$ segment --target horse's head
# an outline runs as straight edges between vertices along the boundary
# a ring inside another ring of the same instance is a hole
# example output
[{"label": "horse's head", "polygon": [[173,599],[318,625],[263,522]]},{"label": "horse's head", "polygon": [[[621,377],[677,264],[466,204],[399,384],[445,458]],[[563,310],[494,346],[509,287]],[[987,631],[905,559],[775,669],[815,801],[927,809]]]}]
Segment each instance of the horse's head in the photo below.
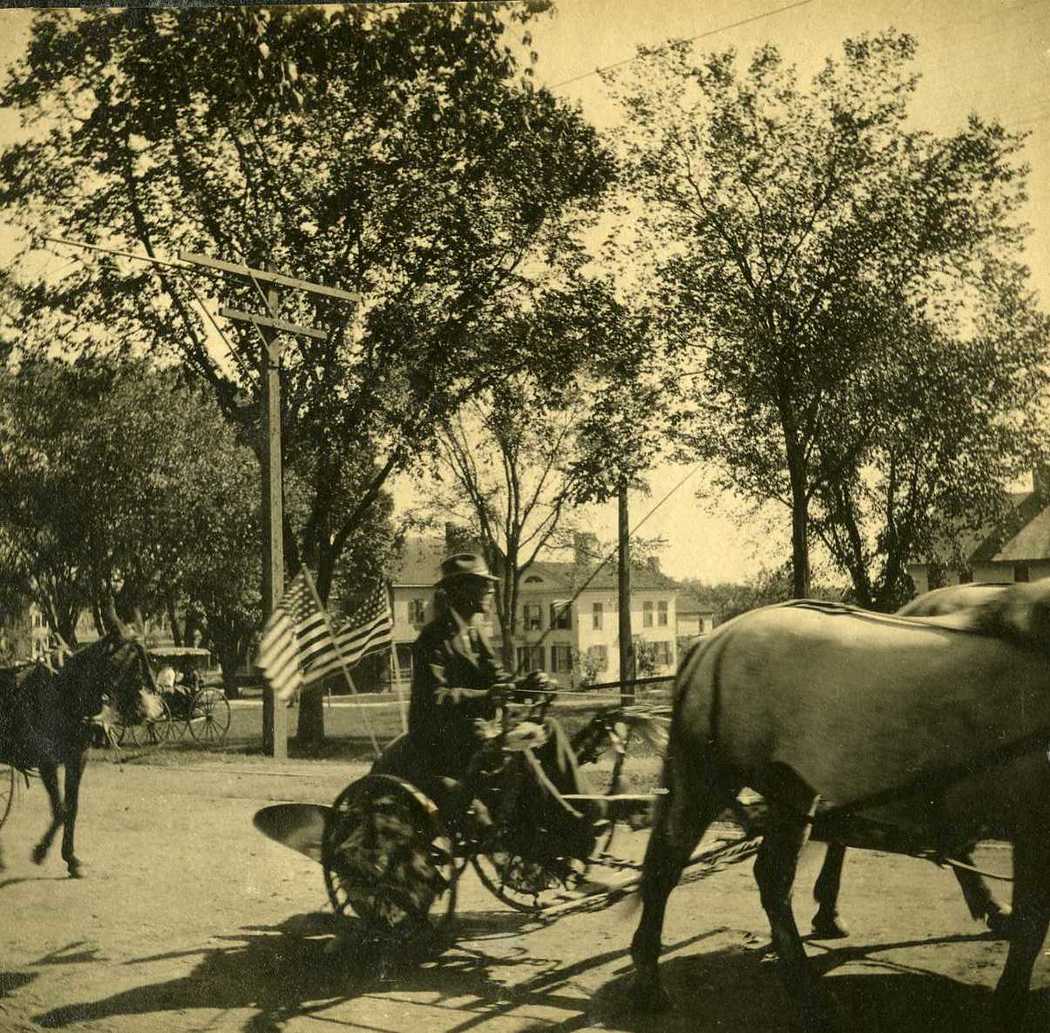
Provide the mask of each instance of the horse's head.
[{"label": "horse's head", "polygon": [[144,645],[132,628],[111,615],[109,630],[103,638],[70,656],[57,675],[75,691],[79,699],[82,716],[97,716],[107,707],[130,725],[160,718],[164,712]]},{"label": "horse's head", "polygon": [[984,631],[1020,642],[1050,654],[1050,578],[1032,582],[1017,583],[1010,585],[979,607],[978,623]]}]

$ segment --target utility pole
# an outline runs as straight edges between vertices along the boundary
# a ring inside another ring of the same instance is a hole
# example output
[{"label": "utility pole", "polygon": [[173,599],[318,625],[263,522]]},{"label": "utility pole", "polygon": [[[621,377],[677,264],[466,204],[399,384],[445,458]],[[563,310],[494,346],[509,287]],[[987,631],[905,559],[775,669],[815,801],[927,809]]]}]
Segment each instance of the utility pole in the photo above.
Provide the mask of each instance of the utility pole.
[{"label": "utility pole", "polygon": [[[268,620],[278,605],[284,588],[283,512],[281,429],[280,364],[284,344],[278,339],[281,333],[328,340],[328,333],[318,328],[295,324],[279,319],[280,285],[354,303],[362,299],[358,294],[298,279],[266,268],[256,269],[191,253],[179,253],[179,261],[254,282],[269,285],[263,297],[269,313],[261,315],[224,307],[219,307],[219,315],[235,321],[251,323],[255,326],[263,345],[260,357],[260,377],[263,394],[260,451],[262,478],[262,508],[264,528],[263,555],[263,598],[264,620]],[[276,700],[269,684],[264,686],[263,709],[263,743],[265,753],[277,759],[287,758],[287,709]]]},{"label": "utility pole", "polygon": [[627,489],[627,479],[621,478],[618,494],[618,600],[619,664],[621,688],[621,703],[626,706],[634,703],[635,655],[632,631],[631,616],[630,537]]}]

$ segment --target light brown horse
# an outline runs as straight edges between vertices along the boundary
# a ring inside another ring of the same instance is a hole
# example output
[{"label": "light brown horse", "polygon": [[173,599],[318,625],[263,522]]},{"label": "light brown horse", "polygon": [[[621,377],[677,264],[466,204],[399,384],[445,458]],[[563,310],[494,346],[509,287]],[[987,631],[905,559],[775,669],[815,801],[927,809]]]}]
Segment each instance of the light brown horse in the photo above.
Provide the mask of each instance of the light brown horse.
[{"label": "light brown horse", "polygon": [[[34,863],[42,863],[59,828],[63,829],[61,855],[72,878],[84,876],[84,864],[75,854],[74,841],[81,780],[85,769],[93,727],[108,713],[117,713],[129,724],[161,717],[162,709],[144,647],[131,630],[111,612],[109,632],[103,638],[69,655],[56,671],[38,663],[18,671],[0,670],[0,760],[23,771],[38,770],[51,804],[51,823],[31,853]],[[59,787],[58,767],[64,767],[65,799]]]},{"label": "light brown horse", "polygon": [[1050,769],[1044,751],[1050,735],[1050,580],[1012,586],[986,605],[943,617],[907,618],[806,601],[756,609],[725,624],[688,656],[678,675],[664,784],[668,792],[659,807],[645,858],[642,885],[643,914],[632,942],[637,1004],[652,1007],[667,1003],[658,972],[661,933],[668,897],[706,827],[746,785],[764,797],[770,809],[754,871],[785,985],[800,1007],[807,1029],[828,1028],[829,1017],[808,964],[789,901],[799,854],[816,821],[821,839],[866,846],[865,827],[905,842],[947,852],[992,832],[1009,840],[1014,847],[1014,922],[1007,961],[995,993],[996,1014],[1004,1029],[1016,1029],[1024,1011],[1032,968],[1050,924]]},{"label": "light brown horse", "polygon": [[[817,939],[845,938],[848,932],[839,915],[838,904],[846,847],[840,843],[830,843],[827,848],[824,860],[814,888],[814,898],[819,907],[812,920],[812,932]],[[919,595],[897,611],[897,616],[942,616],[984,605],[996,598],[1006,589],[1007,584],[973,582],[938,588]],[[978,873],[954,866],[953,870],[971,915],[976,920],[983,919],[990,931],[1000,936],[1008,933],[1012,910],[996,899],[984,879]],[[973,867],[973,858],[968,850],[959,850],[954,859]]]}]

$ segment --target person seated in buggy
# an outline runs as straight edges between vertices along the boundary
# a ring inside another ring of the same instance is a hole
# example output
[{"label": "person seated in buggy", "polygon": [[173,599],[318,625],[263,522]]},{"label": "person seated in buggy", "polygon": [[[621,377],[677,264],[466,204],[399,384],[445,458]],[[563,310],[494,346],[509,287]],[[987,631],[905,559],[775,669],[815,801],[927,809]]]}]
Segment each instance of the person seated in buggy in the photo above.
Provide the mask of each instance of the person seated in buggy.
[{"label": "person seated in buggy", "polygon": [[[372,768],[375,773],[398,774],[419,787],[436,803],[443,818],[452,824],[471,818],[481,837],[490,831],[494,818],[481,797],[484,779],[508,759],[499,747],[506,709],[515,699],[545,697],[549,702],[554,682],[537,671],[517,681],[500,665],[479,624],[489,610],[497,578],[490,574],[482,558],[469,552],[449,557],[441,566],[442,577],[435,587],[444,595],[445,607],[423,628],[413,648],[413,673],[407,735]],[[558,851],[574,857],[588,857],[604,818],[594,805],[569,804],[562,795],[589,793],[564,729],[552,718],[545,718],[542,726],[529,725],[516,730],[527,745],[522,751],[531,776],[526,791],[517,794],[514,822],[525,834],[557,844]]]}]

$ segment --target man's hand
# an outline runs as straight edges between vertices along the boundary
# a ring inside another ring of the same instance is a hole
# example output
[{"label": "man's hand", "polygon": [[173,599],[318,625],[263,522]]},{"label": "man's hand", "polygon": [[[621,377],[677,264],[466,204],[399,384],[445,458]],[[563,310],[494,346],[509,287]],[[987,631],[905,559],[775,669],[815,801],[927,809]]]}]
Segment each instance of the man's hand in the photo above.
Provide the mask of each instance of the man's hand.
[{"label": "man's hand", "polygon": [[519,692],[525,695],[543,697],[549,702],[557,694],[557,684],[546,672],[535,671],[529,673],[519,686]]}]

